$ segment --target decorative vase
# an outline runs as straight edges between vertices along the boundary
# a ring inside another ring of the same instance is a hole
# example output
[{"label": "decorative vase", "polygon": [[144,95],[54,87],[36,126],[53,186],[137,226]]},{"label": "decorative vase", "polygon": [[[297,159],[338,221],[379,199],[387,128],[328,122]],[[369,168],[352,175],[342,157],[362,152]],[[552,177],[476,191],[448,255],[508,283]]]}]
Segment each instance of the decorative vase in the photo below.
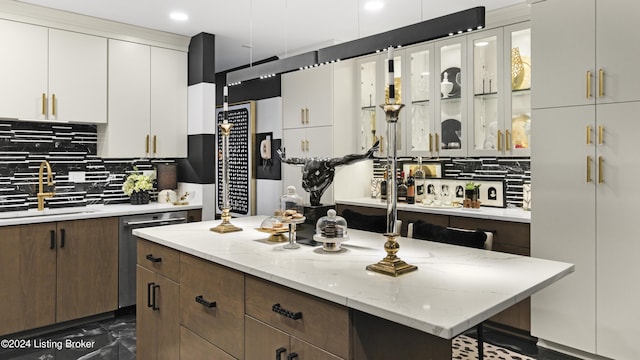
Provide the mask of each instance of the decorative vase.
[{"label": "decorative vase", "polygon": [[137,205],[148,204],[150,200],[150,195],[148,191],[141,191],[137,192],[133,192],[130,197],[130,203],[133,205]]}]

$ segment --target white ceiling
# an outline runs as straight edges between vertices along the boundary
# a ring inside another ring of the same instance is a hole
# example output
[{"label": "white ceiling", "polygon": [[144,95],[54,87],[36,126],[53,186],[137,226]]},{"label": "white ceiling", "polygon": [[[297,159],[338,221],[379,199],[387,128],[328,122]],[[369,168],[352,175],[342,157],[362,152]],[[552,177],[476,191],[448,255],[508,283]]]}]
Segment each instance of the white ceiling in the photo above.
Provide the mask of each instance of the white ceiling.
[{"label": "white ceiling", "polygon": [[[364,9],[365,0],[147,0],[19,0],[24,2],[173,33],[190,37],[202,32],[214,34],[216,45],[216,71],[223,71],[273,56],[284,57],[375,34],[477,6],[485,6],[488,11],[523,2],[526,0],[383,0],[385,4],[382,10],[370,11]],[[188,13],[189,19],[181,23],[170,20],[169,15],[173,10]]]}]

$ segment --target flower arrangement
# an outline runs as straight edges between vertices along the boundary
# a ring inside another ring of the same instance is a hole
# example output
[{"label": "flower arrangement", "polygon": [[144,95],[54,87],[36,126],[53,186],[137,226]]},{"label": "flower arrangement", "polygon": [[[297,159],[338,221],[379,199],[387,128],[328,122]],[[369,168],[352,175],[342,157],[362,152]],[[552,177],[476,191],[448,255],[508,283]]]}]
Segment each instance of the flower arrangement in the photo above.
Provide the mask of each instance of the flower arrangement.
[{"label": "flower arrangement", "polygon": [[153,185],[152,181],[150,177],[141,173],[131,173],[126,179],[122,186],[122,190],[127,196],[131,196],[133,193],[151,190],[153,189]]}]

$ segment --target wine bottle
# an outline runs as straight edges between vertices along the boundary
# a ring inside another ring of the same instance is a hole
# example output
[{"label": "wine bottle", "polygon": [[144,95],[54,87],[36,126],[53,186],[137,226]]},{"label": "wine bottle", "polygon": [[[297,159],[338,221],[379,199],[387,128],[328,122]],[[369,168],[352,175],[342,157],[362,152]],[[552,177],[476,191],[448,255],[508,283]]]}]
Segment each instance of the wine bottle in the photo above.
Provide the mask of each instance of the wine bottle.
[{"label": "wine bottle", "polygon": [[404,171],[402,171],[400,176],[398,180],[397,193],[397,201],[400,202],[407,202],[407,194],[408,190],[407,186],[404,182]]},{"label": "wine bottle", "polygon": [[387,178],[388,174],[386,170],[384,172],[383,178],[380,185],[380,197],[382,201],[386,201],[387,197]]},{"label": "wine bottle", "polygon": [[411,168],[409,171],[409,175],[406,182],[407,192],[407,203],[410,204],[415,204],[415,199],[416,201],[415,194],[415,182],[413,174]]}]

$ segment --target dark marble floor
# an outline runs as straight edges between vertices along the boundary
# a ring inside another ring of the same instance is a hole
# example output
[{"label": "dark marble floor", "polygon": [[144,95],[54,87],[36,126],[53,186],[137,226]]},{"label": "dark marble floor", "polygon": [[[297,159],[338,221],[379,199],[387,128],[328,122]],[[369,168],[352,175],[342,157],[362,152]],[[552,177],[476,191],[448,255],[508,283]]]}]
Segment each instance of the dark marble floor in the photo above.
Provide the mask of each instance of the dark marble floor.
[{"label": "dark marble floor", "polygon": [[30,342],[28,348],[8,351],[0,349],[0,359],[5,360],[136,360],[136,354],[135,314],[128,314],[111,319],[79,326],[57,332],[28,339]]}]

